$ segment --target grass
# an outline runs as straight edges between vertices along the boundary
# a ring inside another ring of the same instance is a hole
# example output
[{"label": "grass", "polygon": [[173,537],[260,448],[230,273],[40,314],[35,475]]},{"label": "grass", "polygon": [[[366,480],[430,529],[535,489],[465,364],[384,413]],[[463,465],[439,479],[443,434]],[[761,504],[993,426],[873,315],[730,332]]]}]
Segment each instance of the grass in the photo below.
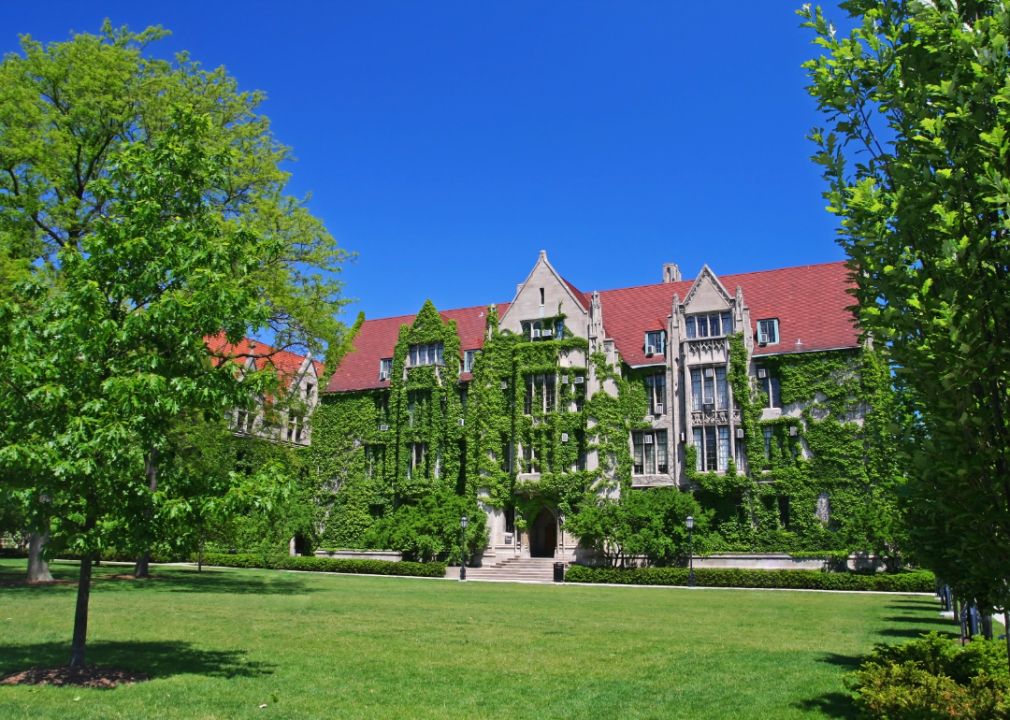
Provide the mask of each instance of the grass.
[{"label": "grass", "polygon": [[[929,597],[791,592],[497,584],[245,570],[209,570],[157,567],[158,581],[106,580],[123,566],[102,566],[92,593],[88,661],[150,673],[153,681],[111,690],[0,686],[0,718],[449,718],[522,720],[536,718],[854,718],[841,678],[876,641],[899,642],[931,630],[954,630],[954,623],[938,618],[938,604]],[[68,660],[75,587],[0,587],[0,675],[30,666],[63,664]],[[25,572],[24,560],[0,561],[0,579]],[[53,563],[56,578],[76,578],[76,564]]]}]

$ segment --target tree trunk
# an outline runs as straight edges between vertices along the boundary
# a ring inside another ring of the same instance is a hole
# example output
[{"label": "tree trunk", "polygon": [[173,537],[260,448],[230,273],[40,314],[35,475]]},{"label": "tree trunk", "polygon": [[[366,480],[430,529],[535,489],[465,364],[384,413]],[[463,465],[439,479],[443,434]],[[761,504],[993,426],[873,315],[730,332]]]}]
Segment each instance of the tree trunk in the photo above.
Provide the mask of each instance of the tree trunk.
[{"label": "tree trunk", "polygon": [[81,559],[77,599],[70,662],[70,668],[83,668],[85,659],[90,591],[92,572],[92,561],[90,553],[86,553]]},{"label": "tree trunk", "polygon": [[48,529],[44,534],[32,533],[29,539],[29,552],[27,576],[27,582],[53,582],[48,563],[41,559],[41,552],[44,546],[49,541],[49,534]]},{"label": "tree trunk", "polygon": [[198,563],[198,573],[202,573],[202,566],[204,549],[205,539],[205,533],[201,530],[201,537],[199,546]]},{"label": "tree trunk", "polygon": [[[152,494],[157,491],[157,478],[158,468],[156,463],[157,451],[154,447],[149,452],[145,457],[145,474],[149,482],[149,488]],[[150,562],[150,552],[149,548],[136,562],[134,573],[134,577],[148,579],[150,578],[149,566]],[[150,517],[152,511],[148,510],[146,514]]]}]

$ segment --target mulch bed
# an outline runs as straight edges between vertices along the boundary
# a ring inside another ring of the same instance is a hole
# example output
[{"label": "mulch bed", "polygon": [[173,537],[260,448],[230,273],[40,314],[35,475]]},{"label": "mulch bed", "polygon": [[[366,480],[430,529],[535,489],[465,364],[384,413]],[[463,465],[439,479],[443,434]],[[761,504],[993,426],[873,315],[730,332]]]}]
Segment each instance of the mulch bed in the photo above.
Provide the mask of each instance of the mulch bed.
[{"label": "mulch bed", "polygon": [[149,676],[145,674],[111,667],[94,665],[81,668],[71,668],[67,666],[44,668],[33,668],[0,677],[0,685],[33,685],[78,686],[101,689],[110,689],[120,685],[128,685],[149,680]]}]

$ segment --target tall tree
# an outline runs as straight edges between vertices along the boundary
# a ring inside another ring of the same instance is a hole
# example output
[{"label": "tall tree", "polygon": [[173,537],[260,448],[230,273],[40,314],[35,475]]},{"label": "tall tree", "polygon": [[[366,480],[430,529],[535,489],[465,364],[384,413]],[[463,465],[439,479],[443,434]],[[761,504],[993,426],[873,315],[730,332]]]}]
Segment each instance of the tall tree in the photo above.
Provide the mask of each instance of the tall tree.
[{"label": "tall tree", "polygon": [[[272,308],[262,295],[259,269],[282,251],[282,242],[223,222],[205,198],[209,188],[218,187],[231,151],[209,155],[210,120],[187,111],[176,111],[173,124],[151,144],[137,142],[120,149],[107,179],[94,188],[102,210],[89,232],[56,253],[60,283],[22,282],[15,297],[0,303],[0,462],[6,477],[23,477],[33,492],[49,498],[46,516],[52,523],[50,547],[82,553],[71,660],[72,667],[84,665],[92,555],[106,547],[139,548],[157,531],[151,526],[166,515],[152,510],[206,495],[207,488],[166,482],[152,491],[149,480],[153,458],[168,447],[172,421],[183,409],[220,417],[229,409],[247,403],[251,393],[271,391],[273,372],[250,372],[240,379],[234,364],[213,358],[204,338],[223,331],[232,342],[269,322]],[[237,481],[217,489],[219,495],[242,491]]]},{"label": "tall tree", "polygon": [[830,128],[815,128],[810,135],[820,148],[814,158],[824,169],[830,211],[840,218],[840,241],[849,256],[861,328],[889,349],[902,406],[892,430],[902,435],[903,461],[909,472],[907,518],[917,558],[955,586],[962,598],[1005,610],[1010,603],[1010,257],[1010,52],[1010,17],[1004,3],[991,0],[851,0],[841,5],[859,24],[846,38],[820,11],[807,5],[799,12],[824,55],[805,64],[812,82],[808,89],[830,120]]},{"label": "tall tree", "polygon": [[[290,149],[274,140],[267,117],[256,113],[266,96],[260,92],[243,92],[223,68],[207,72],[183,53],[170,62],[143,55],[146,47],[170,34],[159,26],[137,33],[115,28],[106,20],[99,35],[80,34],[65,42],[44,45],[27,36],[22,37],[21,53],[9,55],[0,64],[0,298],[27,272],[57,285],[62,271],[58,253],[67,248],[77,249],[106,212],[109,194],[98,191],[103,183],[118,182],[110,172],[119,145],[123,142],[152,144],[173,127],[172,108],[182,105],[209,119],[204,143],[225,160],[220,172],[202,194],[207,207],[227,225],[280,241],[282,250],[256,267],[255,276],[272,311],[263,331],[272,337],[272,351],[294,349],[325,357],[327,367],[333,370],[351,339],[338,315],[346,302],[338,272],[349,256],[309,211],[306,200],[284,194],[289,174],[280,166],[294,159]],[[30,567],[36,567],[46,525],[45,516],[36,515]],[[150,492],[156,492],[160,459],[155,452],[147,458],[146,471]],[[138,562],[136,573],[147,575],[147,553]]]},{"label": "tall tree", "polygon": [[96,191],[100,183],[116,182],[109,172],[118,146],[125,142],[151,143],[173,127],[172,108],[187,107],[209,119],[205,140],[209,151],[226,159],[219,175],[202,195],[208,206],[226,222],[263,236],[280,239],[282,250],[255,270],[272,311],[267,326],[274,336],[274,350],[294,348],[312,352],[333,367],[345,349],[346,329],[337,316],[348,300],[342,297],[341,266],[350,256],[307,209],[307,200],[284,194],[289,175],[281,165],[294,160],[291,149],[274,140],[267,117],[256,113],[266,96],[261,92],[239,91],[237,81],[222,68],[208,72],[183,53],[170,62],[143,55],[146,47],[170,34],[159,26],[137,33],[114,27],[106,20],[99,35],[77,34],[69,41],[44,45],[28,36],[21,37],[21,54],[9,54],[0,64],[0,280],[29,261],[57,274],[59,250],[78,246],[106,210],[107,196]]}]

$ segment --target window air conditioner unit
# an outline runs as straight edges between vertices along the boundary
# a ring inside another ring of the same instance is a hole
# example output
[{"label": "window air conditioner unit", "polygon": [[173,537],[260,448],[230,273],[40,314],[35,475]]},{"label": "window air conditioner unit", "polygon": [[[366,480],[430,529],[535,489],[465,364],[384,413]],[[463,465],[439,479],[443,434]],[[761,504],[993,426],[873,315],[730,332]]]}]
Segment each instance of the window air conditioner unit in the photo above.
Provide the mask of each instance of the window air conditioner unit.
[{"label": "window air conditioner unit", "polygon": [[653,435],[651,434],[647,434],[643,436],[644,444],[653,444]]},{"label": "window air conditioner unit", "polygon": [[389,374],[383,371],[382,373],[381,371],[379,377],[380,381],[384,381],[389,379]]},{"label": "window air conditioner unit", "polygon": [[789,429],[789,435],[792,437],[796,437],[798,434],[798,428],[795,426],[791,426]]},{"label": "window air conditioner unit", "polygon": [[567,384],[569,383],[569,379],[567,375],[563,376],[562,375],[561,382],[563,384]]},{"label": "window air conditioner unit", "polygon": [[736,438],[739,439],[743,439],[744,437],[744,429],[742,428],[737,428],[736,431]]},{"label": "window air conditioner unit", "polygon": [[710,378],[715,376],[715,373],[713,368],[706,368],[705,371],[705,377],[706,377]]},{"label": "window air conditioner unit", "polygon": [[682,443],[686,443],[686,432],[681,432],[680,435],[680,442]]},{"label": "window air conditioner unit", "polygon": [[767,345],[769,342],[769,337],[767,333],[759,332],[758,335],[758,341],[759,345]]},{"label": "window air conditioner unit", "polygon": [[460,427],[464,427],[464,419],[461,418],[457,420],[459,428]]},{"label": "window air conditioner unit", "polygon": [[757,376],[759,379],[763,379],[767,378],[767,370],[764,368],[759,368],[757,371]]},{"label": "window air conditioner unit", "polygon": [[647,345],[645,349],[646,356],[651,356],[655,354],[655,347],[652,345]]},{"label": "window air conditioner unit", "polygon": [[703,405],[710,406],[715,405],[714,398],[709,397],[705,397],[703,400]]},{"label": "window air conditioner unit", "polygon": [[664,404],[662,403],[656,403],[655,406],[655,413],[653,414],[660,415],[664,414]]},{"label": "window air conditioner unit", "polygon": [[576,376],[574,380],[574,384],[578,385],[584,383],[584,377],[582,376]]},{"label": "window air conditioner unit", "polygon": [[567,433],[562,433],[561,436],[561,441],[564,443],[568,442],[568,437],[569,437]]},{"label": "window air conditioner unit", "polygon": [[504,381],[504,379],[501,383],[501,388],[502,390],[506,390],[507,388],[507,381]]},{"label": "window air conditioner unit", "polygon": [[541,330],[539,329],[533,329],[532,332],[532,337],[536,339],[541,337]]},{"label": "window air conditioner unit", "polygon": [[385,432],[389,430],[389,426],[384,424],[379,426],[381,427],[379,428],[381,432]]}]

